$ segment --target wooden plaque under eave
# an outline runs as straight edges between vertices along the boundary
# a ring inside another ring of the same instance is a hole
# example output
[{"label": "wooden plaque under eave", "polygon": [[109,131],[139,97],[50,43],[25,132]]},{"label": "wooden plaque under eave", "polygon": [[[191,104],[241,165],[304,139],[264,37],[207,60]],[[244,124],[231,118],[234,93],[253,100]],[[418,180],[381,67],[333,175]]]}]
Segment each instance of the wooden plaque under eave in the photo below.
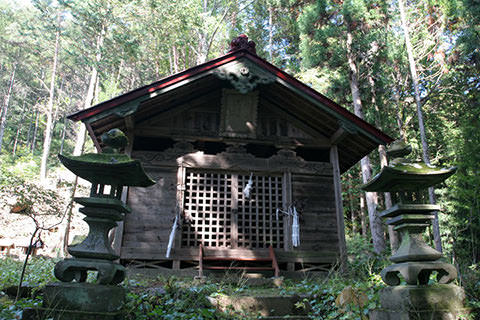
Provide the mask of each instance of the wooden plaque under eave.
[{"label": "wooden plaque under eave", "polygon": [[221,122],[220,134],[225,137],[246,138],[256,138],[257,118],[258,95],[258,91],[243,94],[235,90],[224,89],[222,95]]}]

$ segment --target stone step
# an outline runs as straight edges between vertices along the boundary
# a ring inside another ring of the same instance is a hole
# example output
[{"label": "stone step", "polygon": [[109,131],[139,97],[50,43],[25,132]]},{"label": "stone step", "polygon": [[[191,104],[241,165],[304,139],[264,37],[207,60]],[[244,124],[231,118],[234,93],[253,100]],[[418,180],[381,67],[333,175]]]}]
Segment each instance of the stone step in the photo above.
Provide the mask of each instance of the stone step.
[{"label": "stone step", "polygon": [[288,315],[286,316],[268,316],[259,318],[259,319],[266,320],[286,320],[284,319],[291,320],[307,320],[312,319],[311,317],[307,316],[292,316]]},{"label": "stone step", "polygon": [[286,319],[308,319],[307,316],[311,308],[309,304],[306,296],[300,296],[296,295],[290,296],[268,295],[233,295],[231,296],[222,295],[214,297],[207,297],[213,306],[222,311],[226,312],[232,310],[249,314],[259,315],[259,319]]}]

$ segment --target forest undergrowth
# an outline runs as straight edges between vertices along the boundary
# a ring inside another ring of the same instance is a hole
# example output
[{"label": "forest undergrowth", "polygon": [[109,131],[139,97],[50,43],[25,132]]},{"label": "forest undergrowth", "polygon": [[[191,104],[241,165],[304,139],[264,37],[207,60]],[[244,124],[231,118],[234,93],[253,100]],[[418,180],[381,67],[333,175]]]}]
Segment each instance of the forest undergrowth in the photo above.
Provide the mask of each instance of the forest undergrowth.
[{"label": "forest undergrowth", "polygon": [[[347,271],[343,273],[333,269],[329,273],[315,274],[304,274],[302,279],[285,279],[279,287],[260,287],[251,285],[243,278],[227,274],[222,278],[208,278],[204,281],[196,281],[193,277],[159,276],[142,280],[128,277],[121,285],[127,289],[127,301],[124,308],[126,319],[143,319],[147,320],[162,319],[257,319],[259,315],[231,310],[224,312],[218,311],[211,304],[208,297],[244,295],[254,295],[258,291],[273,293],[277,295],[297,295],[305,297],[295,305],[299,308],[309,307],[311,319],[349,319],[368,319],[368,311],[379,306],[379,291],[384,285],[379,275],[381,270],[388,262],[385,258],[374,253],[372,245],[365,239],[357,236],[347,238],[349,258]],[[8,288],[18,284],[22,264],[21,260],[9,257],[0,257],[0,319],[20,319],[24,308],[29,307],[42,306],[41,290],[44,285],[55,280],[53,274],[53,267],[58,259],[34,257],[28,267],[24,284],[32,288],[31,293],[17,301],[9,295]],[[480,273],[476,265],[461,270],[461,279],[467,295],[467,306],[474,310],[480,306]],[[353,293],[353,297],[344,304],[339,304],[338,297],[347,287]],[[470,319],[475,319],[475,312]]]}]

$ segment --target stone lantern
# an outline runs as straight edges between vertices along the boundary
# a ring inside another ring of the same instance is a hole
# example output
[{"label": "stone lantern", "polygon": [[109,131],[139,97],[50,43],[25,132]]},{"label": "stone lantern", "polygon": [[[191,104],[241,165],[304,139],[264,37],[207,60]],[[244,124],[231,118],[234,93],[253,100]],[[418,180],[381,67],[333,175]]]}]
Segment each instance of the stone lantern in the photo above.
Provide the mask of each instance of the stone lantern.
[{"label": "stone lantern", "polygon": [[[146,175],[139,160],[133,160],[127,155],[118,153],[119,149],[125,147],[128,142],[124,134],[118,129],[113,129],[105,134],[102,138],[103,142],[111,148],[106,148],[107,152],[100,154],[87,154],[76,157],[68,157],[59,155],[60,160],[64,166],[78,176],[88,181],[92,184],[90,196],[74,198],[75,202],[83,206],[79,211],[87,216],[83,219],[89,224],[89,232],[86,238],[80,244],[69,246],[67,251],[74,257],[65,259],[57,263],[54,271],[56,278],[63,282],[46,285],[44,293],[44,305],[51,309],[63,319],[116,319],[125,300],[125,290],[117,285],[125,279],[125,268],[116,261],[119,257],[112,248],[108,237],[109,231],[131,211],[129,207],[120,200],[124,186],[148,187],[156,183]],[[97,272],[96,283],[87,283],[89,271]]]},{"label": "stone lantern", "polygon": [[[430,247],[423,239],[423,234],[426,228],[430,226],[435,212],[440,210],[440,206],[426,203],[428,199],[427,188],[442,182],[455,173],[456,168],[439,168],[419,162],[414,163],[402,157],[408,155],[411,151],[411,147],[401,142],[395,142],[387,152],[393,160],[385,167],[370,181],[361,188],[366,191],[391,192],[396,200],[396,204],[379,214],[386,219],[386,223],[393,226],[401,235],[401,243],[398,249],[389,259],[395,264],[386,267],[381,273],[382,279],[389,287],[382,289],[380,293],[381,309],[371,310],[369,319],[382,320],[435,319],[458,319],[458,314],[463,311],[464,289],[450,283],[456,279],[457,275],[456,267],[443,261],[442,253]],[[436,282],[431,279],[432,274],[436,274]]]}]

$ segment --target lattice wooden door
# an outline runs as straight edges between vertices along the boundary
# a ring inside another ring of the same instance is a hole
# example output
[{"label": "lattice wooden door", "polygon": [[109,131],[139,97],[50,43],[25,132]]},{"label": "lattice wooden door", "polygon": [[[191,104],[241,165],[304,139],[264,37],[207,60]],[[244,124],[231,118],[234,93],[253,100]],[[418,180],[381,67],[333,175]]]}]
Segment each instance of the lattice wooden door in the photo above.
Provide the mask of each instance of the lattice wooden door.
[{"label": "lattice wooden door", "polygon": [[283,248],[283,233],[284,229],[282,215],[277,222],[276,217],[276,208],[283,208],[282,189],[282,176],[262,175],[255,175],[252,177],[253,183],[253,187],[250,200],[245,199],[243,192],[243,188],[247,185],[249,179],[249,175],[238,175],[238,212],[237,217],[238,233],[237,247],[250,248],[268,248],[269,244],[276,248]]},{"label": "lattice wooden door", "polygon": [[201,242],[205,247],[234,248],[268,248],[269,244],[276,248],[283,248],[284,244],[283,237],[284,225],[282,216],[277,222],[275,214],[276,208],[283,208],[282,189],[282,175],[253,175],[253,187],[250,200],[244,199],[243,188],[248,183],[249,175],[216,172],[210,171],[187,170],[185,180],[184,211],[185,218],[182,230],[182,247],[197,247]]},{"label": "lattice wooden door", "polygon": [[197,246],[201,243],[206,247],[231,247],[232,203],[232,175],[223,173],[191,171],[186,171],[184,208],[185,222],[182,229],[182,247],[188,247]]}]

